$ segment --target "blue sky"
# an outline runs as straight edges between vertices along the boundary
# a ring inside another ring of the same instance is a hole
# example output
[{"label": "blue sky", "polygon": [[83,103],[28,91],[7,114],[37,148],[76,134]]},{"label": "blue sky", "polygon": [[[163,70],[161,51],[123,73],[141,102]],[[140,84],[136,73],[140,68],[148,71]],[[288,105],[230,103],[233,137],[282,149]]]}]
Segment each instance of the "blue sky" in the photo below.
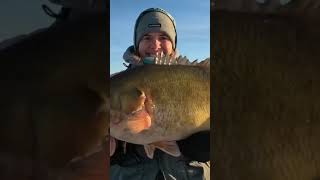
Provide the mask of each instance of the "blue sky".
[{"label": "blue sky", "polygon": [[177,46],[181,55],[186,56],[192,60],[197,59],[201,60],[210,56],[210,0],[154,0],[110,0],[110,74],[126,69],[125,68],[122,63],[124,62],[122,56],[127,47],[133,44],[133,34],[135,21],[139,14],[144,10],[151,7],[159,7],[164,9],[170,13],[175,19],[177,26],[178,41]]}]

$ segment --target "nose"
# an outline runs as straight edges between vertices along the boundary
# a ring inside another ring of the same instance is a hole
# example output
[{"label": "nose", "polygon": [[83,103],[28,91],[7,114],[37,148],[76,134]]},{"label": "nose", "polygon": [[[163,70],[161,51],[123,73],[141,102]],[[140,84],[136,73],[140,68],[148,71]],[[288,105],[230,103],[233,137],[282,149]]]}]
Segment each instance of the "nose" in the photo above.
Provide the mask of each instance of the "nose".
[{"label": "nose", "polygon": [[153,39],[151,42],[151,47],[150,45],[151,49],[156,50],[160,49],[161,47],[161,42],[157,39]]}]

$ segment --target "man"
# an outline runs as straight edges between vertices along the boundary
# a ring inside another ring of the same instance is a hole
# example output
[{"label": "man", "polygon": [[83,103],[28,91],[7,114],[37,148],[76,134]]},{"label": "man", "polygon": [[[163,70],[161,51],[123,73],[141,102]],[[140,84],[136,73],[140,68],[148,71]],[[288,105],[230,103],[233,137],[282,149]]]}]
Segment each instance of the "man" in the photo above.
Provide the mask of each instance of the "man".
[{"label": "man", "polygon": [[[126,143],[126,145],[120,141],[117,142],[117,148],[111,159],[110,177],[112,180],[121,179],[143,180],[164,179],[210,179],[209,174],[210,169],[209,156],[210,147],[209,132],[200,132],[184,140],[177,142],[182,153],[182,156],[174,157],[163,152],[157,150],[154,155],[153,159],[148,158],[145,153],[143,146]],[[123,55],[124,60],[132,66],[150,63],[155,63],[155,58],[149,58],[152,57],[158,57],[164,55],[170,56],[173,59],[178,56],[177,48],[177,36],[175,22],[172,16],[164,10],[159,8],[149,8],[141,13],[137,19],[134,31],[134,45],[129,47]],[[200,142],[202,140],[201,146],[194,150],[194,145]]]},{"label": "man", "polygon": [[170,14],[163,10],[159,8],[151,8],[142,12],[138,18],[136,22],[134,33],[134,45],[129,47],[124,54],[123,58],[127,62],[134,65],[139,64],[143,64],[143,59],[149,56],[157,56],[162,53],[168,55],[172,57],[177,57],[178,53],[176,47],[177,40],[175,22],[173,18]]}]

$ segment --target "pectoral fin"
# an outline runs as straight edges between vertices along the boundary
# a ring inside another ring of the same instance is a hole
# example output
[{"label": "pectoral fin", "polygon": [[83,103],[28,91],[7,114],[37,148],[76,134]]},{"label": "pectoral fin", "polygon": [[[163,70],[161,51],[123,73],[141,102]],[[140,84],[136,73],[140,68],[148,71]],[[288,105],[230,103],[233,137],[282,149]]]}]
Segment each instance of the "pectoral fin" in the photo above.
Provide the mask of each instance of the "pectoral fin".
[{"label": "pectoral fin", "polygon": [[152,144],[148,144],[150,145],[144,145],[145,152],[148,158],[149,157],[151,159],[153,159],[155,148],[156,147]]},{"label": "pectoral fin", "polygon": [[163,141],[155,143],[154,142],[154,146],[159,149],[175,157],[179,157],[181,154],[178,144],[177,145],[176,141]]},{"label": "pectoral fin", "polygon": [[144,146],[145,150],[146,153],[149,158],[152,159],[154,154],[155,149],[157,148],[161,150],[166,153],[175,157],[179,157],[181,154],[178,144],[177,145],[176,141],[160,141],[162,142],[158,142],[147,145]]}]

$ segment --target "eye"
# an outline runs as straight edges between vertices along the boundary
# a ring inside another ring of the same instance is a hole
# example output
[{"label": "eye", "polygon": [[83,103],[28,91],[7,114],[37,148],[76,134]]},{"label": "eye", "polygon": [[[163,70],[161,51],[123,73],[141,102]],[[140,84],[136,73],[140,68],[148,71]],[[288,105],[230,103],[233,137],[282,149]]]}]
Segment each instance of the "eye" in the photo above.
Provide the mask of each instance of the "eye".
[{"label": "eye", "polygon": [[165,36],[160,36],[159,39],[162,40],[169,40],[169,37]]},{"label": "eye", "polygon": [[151,37],[149,36],[143,36],[142,40],[151,40]]}]

